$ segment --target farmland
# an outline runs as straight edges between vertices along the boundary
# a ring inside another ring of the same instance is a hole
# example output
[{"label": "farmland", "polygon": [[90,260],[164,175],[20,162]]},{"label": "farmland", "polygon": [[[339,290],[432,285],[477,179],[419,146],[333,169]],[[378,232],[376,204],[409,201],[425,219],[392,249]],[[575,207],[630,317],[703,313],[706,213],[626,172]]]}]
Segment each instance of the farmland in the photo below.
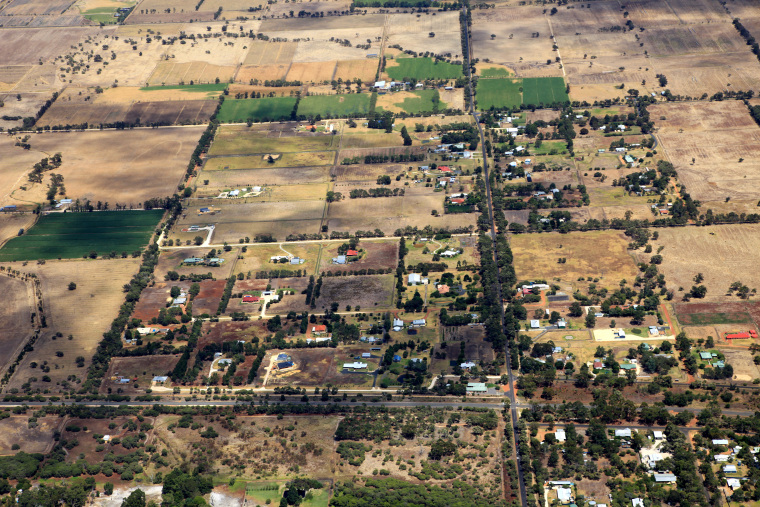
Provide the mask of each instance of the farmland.
[{"label": "farmland", "polygon": [[[109,202],[112,208],[117,204],[139,208],[146,199],[168,196],[175,192],[187,167],[187,162],[204,127],[175,128],[120,131],[96,131],[40,134],[35,136],[30,150],[22,150],[11,145],[7,147],[13,157],[19,157],[25,163],[4,169],[16,173],[4,183],[13,187],[8,190],[18,205],[45,201],[49,176],[45,173],[43,183],[29,184],[26,175],[39,160],[61,152],[63,164],[53,172],[63,176],[67,197],[80,200]],[[155,171],[157,165],[161,167],[161,171]]]},{"label": "farmland", "polygon": [[522,89],[520,80],[510,79],[500,79],[482,79],[478,81],[477,87],[478,107],[482,110],[488,110],[491,108],[507,108],[518,107],[522,102]]},{"label": "farmland", "polygon": [[760,287],[760,281],[754,271],[743,269],[749,264],[753,263],[758,250],[754,246],[760,226],[754,224],[714,226],[695,229],[689,228],[670,229],[661,231],[659,239],[653,244],[664,247],[661,254],[663,258],[662,270],[665,274],[669,289],[678,292],[679,286],[687,290],[695,284],[694,277],[699,273],[703,273],[704,281],[700,283],[707,288],[707,301],[725,301],[738,300],[738,296],[725,296],[731,283],[739,281],[751,288]]},{"label": "farmland", "polygon": [[218,116],[220,122],[227,123],[231,123],[244,122],[250,119],[256,121],[269,121],[290,118],[296,103],[296,97],[270,97],[272,98],[248,99],[229,99],[224,102]]},{"label": "farmland", "polygon": [[163,214],[162,209],[152,211],[135,211],[51,214],[41,217],[37,223],[22,236],[12,239],[0,251],[0,261],[27,260],[88,257],[92,253],[102,256],[115,252],[119,255],[139,251],[147,245],[156,225]]},{"label": "farmland", "polygon": [[350,94],[346,95],[337,95],[319,96],[311,95],[303,98],[298,107],[298,116],[311,116],[322,115],[328,117],[338,117],[350,115],[366,114],[369,110],[370,95],[366,94]]},{"label": "farmland", "polygon": [[[626,249],[628,242],[620,232],[593,232],[564,235],[553,233],[537,235],[517,235],[512,240],[515,253],[514,263],[518,279],[522,280],[543,279],[573,283],[580,277],[584,277],[588,273],[594,273],[599,279],[598,285],[611,288],[616,287],[621,279],[632,280],[636,275],[636,265]],[[598,251],[603,248],[607,255],[600,258]],[[558,263],[557,258],[567,258],[566,263]]]},{"label": "farmland", "polygon": [[414,58],[404,58],[400,57],[394,60],[395,64],[391,64],[386,67],[386,72],[391,79],[398,80],[402,80],[413,79],[417,80],[434,79],[454,79],[462,76],[462,71],[461,66],[455,65],[442,61],[436,61],[428,57]]}]

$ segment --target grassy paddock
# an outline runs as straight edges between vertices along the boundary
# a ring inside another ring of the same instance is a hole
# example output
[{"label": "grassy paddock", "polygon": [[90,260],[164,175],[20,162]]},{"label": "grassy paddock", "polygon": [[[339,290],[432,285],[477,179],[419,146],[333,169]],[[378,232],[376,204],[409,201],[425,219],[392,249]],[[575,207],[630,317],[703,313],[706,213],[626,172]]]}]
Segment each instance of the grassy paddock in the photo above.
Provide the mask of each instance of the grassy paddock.
[{"label": "grassy paddock", "polygon": [[523,92],[523,104],[527,105],[552,104],[559,102],[568,102],[569,98],[566,92],[566,88],[563,77],[542,77],[540,78],[525,78],[522,80]]},{"label": "grassy paddock", "polygon": [[481,110],[487,110],[492,107],[499,108],[512,108],[519,107],[522,102],[521,87],[521,81],[516,79],[484,79],[477,82],[477,94],[478,108]]},{"label": "grassy paddock", "polygon": [[318,115],[335,117],[352,115],[353,114],[365,114],[369,112],[370,94],[346,94],[342,95],[307,96],[301,99],[298,109],[298,115],[309,116],[314,116]]},{"label": "grassy paddock", "polygon": [[386,72],[391,79],[398,80],[402,80],[406,78],[411,78],[419,80],[432,79],[455,79],[463,76],[461,66],[451,64],[447,62],[437,62],[431,58],[425,57],[420,58],[401,58],[395,59],[398,65],[386,67]]},{"label": "grassy paddock", "polygon": [[88,255],[93,251],[101,255],[116,251],[119,255],[123,252],[131,253],[142,248],[148,243],[156,225],[164,213],[163,209],[148,211],[123,211],[83,213],[65,213],[45,215],[24,235],[10,240],[0,251],[0,261],[51,259],[60,258],[77,258]]},{"label": "grassy paddock", "polygon": [[273,121],[285,119],[290,119],[292,111],[296,102],[296,97],[266,97],[268,98],[250,99],[228,99],[224,101],[217,118],[222,123],[234,123],[245,122],[249,119],[253,121]]}]

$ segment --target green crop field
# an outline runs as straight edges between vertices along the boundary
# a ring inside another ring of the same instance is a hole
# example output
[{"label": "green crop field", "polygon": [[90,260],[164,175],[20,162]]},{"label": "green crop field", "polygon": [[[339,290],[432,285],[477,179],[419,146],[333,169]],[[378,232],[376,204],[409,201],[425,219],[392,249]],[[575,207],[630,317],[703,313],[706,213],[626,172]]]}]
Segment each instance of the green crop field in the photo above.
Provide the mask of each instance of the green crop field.
[{"label": "green crop field", "polygon": [[482,79],[477,81],[476,96],[479,110],[487,110],[492,107],[497,108],[514,108],[519,107],[522,102],[521,89],[521,81],[514,79]]},{"label": "green crop field", "polygon": [[[447,104],[440,101],[440,93],[436,90],[420,90],[412,92],[416,97],[407,97],[400,101],[393,104],[400,107],[406,112],[412,114],[435,111],[444,110],[448,107]],[[377,110],[382,111],[383,107],[378,107]]]},{"label": "green crop field", "polygon": [[523,89],[523,104],[530,105],[537,105],[541,104],[548,105],[560,102],[568,102],[569,98],[566,92],[566,88],[563,77],[545,77],[543,78],[524,78],[522,83]]},{"label": "green crop field", "polygon": [[253,121],[272,121],[284,119],[290,119],[293,108],[296,102],[296,97],[266,97],[268,98],[250,99],[227,99],[223,103],[217,118],[222,123],[237,123],[246,122],[249,118]]},{"label": "green crop field", "polygon": [[338,95],[308,96],[301,99],[297,112],[299,116],[312,116],[321,115],[324,117],[335,117],[346,116],[356,114],[365,114],[369,112],[370,98],[370,94],[347,94],[343,95]]},{"label": "green crop field", "polygon": [[386,67],[386,72],[391,79],[398,80],[402,80],[409,78],[420,80],[431,79],[455,79],[463,76],[462,67],[445,62],[437,62],[431,58],[425,57],[419,58],[396,58],[397,66],[390,66]]},{"label": "green crop field", "polygon": [[63,258],[80,258],[94,252],[100,255],[116,252],[119,256],[124,252],[130,254],[146,246],[157,224],[164,213],[163,209],[148,211],[118,211],[83,213],[58,213],[42,216],[37,223],[22,236],[10,240],[0,251],[0,261],[52,259]]}]

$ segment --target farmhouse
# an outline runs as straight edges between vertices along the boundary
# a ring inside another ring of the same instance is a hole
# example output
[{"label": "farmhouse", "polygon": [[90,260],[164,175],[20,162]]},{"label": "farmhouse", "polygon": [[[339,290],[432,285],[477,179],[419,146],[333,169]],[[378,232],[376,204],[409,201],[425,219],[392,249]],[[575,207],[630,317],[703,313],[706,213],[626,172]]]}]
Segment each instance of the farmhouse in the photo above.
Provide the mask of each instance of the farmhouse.
[{"label": "farmhouse", "polygon": [[557,429],[555,432],[555,437],[558,442],[565,442],[566,440],[566,434],[564,429]]},{"label": "farmhouse", "polygon": [[332,259],[332,263],[335,264],[344,265],[347,263],[347,259],[345,255],[340,255]]},{"label": "farmhouse", "polygon": [[726,439],[712,439],[712,444],[715,445],[723,445],[727,446],[729,445],[729,441]]},{"label": "farmhouse", "polygon": [[460,364],[460,368],[465,369],[470,369],[476,367],[476,364],[473,362],[469,361]]},{"label": "farmhouse", "polygon": [[254,303],[259,302],[260,298],[261,297],[250,295],[244,295],[242,299],[242,303]]},{"label": "farmhouse", "polygon": [[735,465],[724,465],[723,468],[723,472],[726,473],[737,473],[737,466]]},{"label": "farmhouse", "polygon": [[328,331],[326,325],[317,325],[312,327],[312,334],[316,336],[319,336],[324,334]]},{"label": "farmhouse", "polygon": [[417,319],[412,322],[412,327],[422,327],[426,326],[426,320],[424,319]]},{"label": "farmhouse", "polygon": [[167,376],[155,376],[154,378],[153,376],[152,382],[157,383],[163,384],[164,383],[168,380],[169,377]]},{"label": "farmhouse", "polygon": [[455,250],[446,250],[439,255],[442,257],[453,257],[457,255],[459,255],[460,252]]},{"label": "farmhouse", "polygon": [[352,363],[344,363],[343,366],[344,369],[366,369],[368,365],[367,364],[367,363],[358,362],[354,362]]},{"label": "farmhouse", "polygon": [[359,255],[359,252],[355,250],[351,249],[350,249],[346,251],[346,256],[350,257],[354,257]]},{"label": "farmhouse", "polygon": [[559,487],[557,490],[557,496],[560,503],[567,504],[572,501],[572,489]]}]

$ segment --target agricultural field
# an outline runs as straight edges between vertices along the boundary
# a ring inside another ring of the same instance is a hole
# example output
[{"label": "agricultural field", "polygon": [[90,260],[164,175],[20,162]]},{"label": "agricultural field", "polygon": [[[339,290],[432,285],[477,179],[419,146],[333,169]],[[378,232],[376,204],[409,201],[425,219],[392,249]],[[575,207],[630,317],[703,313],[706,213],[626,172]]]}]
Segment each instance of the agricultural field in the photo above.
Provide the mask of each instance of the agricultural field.
[{"label": "agricultural field", "polygon": [[[574,285],[579,277],[593,276],[600,279],[596,285],[614,289],[623,278],[632,283],[638,272],[633,259],[627,250],[629,240],[622,233],[613,231],[601,231],[564,234],[555,233],[516,235],[512,237],[511,242],[514,254],[514,263],[518,280],[531,280],[538,279],[547,280],[547,283],[560,282]],[[567,259],[565,263],[558,263],[559,258]],[[603,256],[598,255],[600,251],[606,252]]]},{"label": "agricultural field", "polygon": [[432,210],[437,210],[441,215],[443,211],[443,196],[439,194],[419,193],[408,192],[402,197],[390,197],[344,200],[337,202],[329,203],[326,221],[330,231],[338,231],[373,230],[377,228],[388,234],[392,234],[396,229],[408,226],[416,226],[421,228],[429,224],[434,226],[455,228],[464,227],[475,224],[475,215],[467,214],[446,215],[445,218],[431,216]]},{"label": "agricultural field", "polygon": [[401,92],[379,96],[376,111],[390,111],[395,113],[402,112],[414,114],[448,109],[449,105],[441,101],[440,92],[437,90],[420,90],[409,92]]},{"label": "agricultural field", "polygon": [[429,80],[455,79],[463,76],[461,65],[454,65],[444,61],[436,61],[431,58],[426,57],[410,58],[398,57],[390,62],[386,67],[385,72],[391,79],[401,81],[412,79],[419,81]]},{"label": "agricultural field", "polygon": [[23,228],[24,232],[30,228],[34,223],[36,219],[36,215],[29,213],[0,213],[0,247],[8,240],[17,237]]},{"label": "agricultural field", "polygon": [[105,256],[114,253],[122,257],[142,250],[148,243],[158,222],[164,214],[163,209],[149,211],[119,211],[87,213],[67,213],[43,215],[36,224],[23,235],[8,241],[0,250],[0,261],[10,261],[91,257],[94,252],[96,256]]},{"label": "agricultural field", "polygon": [[[25,355],[10,382],[11,387],[20,388],[27,382],[35,389],[47,389],[58,392],[83,381],[87,376],[86,368],[96,348],[124,301],[124,294],[121,289],[137,272],[140,261],[136,259],[81,260],[51,261],[44,264],[26,265],[19,263],[9,264],[15,269],[35,274],[40,278],[47,325],[35,343],[34,350]],[[76,366],[74,359],[81,355],[85,360],[82,367]],[[73,291],[69,289],[71,281],[77,286]],[[49,371],[41,371],[41,366],[49,366]],[[66,380],[72,375],[75,380]]]},{"label": "agricultural field", "polygon": [[[7,152],[19,161],[18,165],[4,169],[9,172],[5,192],[10,198],[6,202],[20,205],[45,201],[49,179],[48,173],[43,173],[43,183],[29,184],[26,177],[36,162],[60,152],[63,164],[52,172],[62,175],[67,197],[72,199],[108,202],[112,209],[116,204],[138,208],[147,199],[170,196],[175,192],[185,173],[190,155],[205,127],[178,127],[159,129],[119,131],[97,131],[36,134],[29,141],[31,150],[23,150],[9,143],[5,146],[0,146],[0,152]],[[161,167],[162,171],[156,171],[157,166]]]},{"label": "agricultural field", "polygon": [[250,99],[229,99],[224,101],[218,116],[219,121],[223,123],[240,123],[248,120],[257,121],[270,121],[286,119],[290,119],[296,103],[296,97],[266,97],[268,98]]},{"label": "agricultural field", "polygon": [[512,108],[519,107],[522,102],[522,91],[521,80],[504,78],[496,78],[494,79],[480,79],[477,84],[477,105],[480,110],[488,110],[491,108]]},{"label": "agricultural field", "polygon": [[[740,301],[736,295],[726,295],[731,283],[738,281],[752,289],[760,287],[760,279],[753,270],[747,270],[746,267],[756,261],[757,251],[755,244],[760,228],[757,224],[732,225],[728,225],[693,228],[662,229],[658,239],[652,242],[654,248],[663,247],[661,253],[663,260],[660,270],[665,274],[668,289],[673,290],[679,299],[683,294],[678,288],[688,292],[693,285],[703,285],[707,288],[705,301]],[[693,281],[698,273],[702,273],[704,280],[698,284]]]},{"label": "agricultural field", "polygon": [[320,253],[321,263],[318,269],[321,273],[333,273],[339,271],[352,270],[352,271],[365,269],[384,270],[395,269],[398,263],[398,243],[395,241],[384,242],[370,241],[364,241],[359,243],[360,255],[359,259],[344,265],[333,264],[332,259],[338,256],[338,248],[341,243],[335,243],[325,244]]},{"label": "agricultural field", "polygon": [[0,355],[0,371],[4,371],[10,361],[20,352],[20,348],[33,333],[32,322],[32,315],[35,303],[31,281],[26,281],[19,278],[13,278],[5,273],[0,273],[0,289],[3,294],[10,294],[14,296],[7,301],[0,313],[0,335],[3,339],[3,351]]},{"label": "agricultural field", "polygon": [[315,133],[305,132],[295,134],[291,131],[281,130],[267,130],[266,127],[222,126],[217,133],[212,148],[209,152],[211,156],[280,153],[290,153],[294,152],[330,150],[337,142],[334,136],[323,133]]},{"label": "agricultural field", "polygon": [[332,116],[337,117],[364,114],[369,113],[370,94],[347,94],[345,95],[330,95],[322,96],[310,95],[302,98],[298,106],[298,115],[303,116],[315,116],[320,115],[328,117]]},{"label": "agricultural field", "polygon": [[342,276],[324,277],[320,296],[317,301],[317,308],[322,309],[329,308],[332,303],[338,303],[338,308],[343,308],[347,305],[354,306],[358,305],[367,311],[371,311],[376,307],[382,309],[390,306],[393,298],[394,284],[394,275],[368,275],[366,276]]},{"label": "agricultural field", "polygon": [[[702,202],[703,212],[712,206],[709,201],[750,200],[755,204],[754,193],[750,190],[758,181],[758,146],[754,140],[760,139],[760,128],[752,119],[743,103],[739,101],[720,102],[701,102],[673,105],[663,104],[652,107],[651,112],[659,128],[657,135],[661,141],[664,151],[678,172],[680,182],[687,187],[691,197]],[[713,169],[718,165],[722,168],[719,172]]]}]

